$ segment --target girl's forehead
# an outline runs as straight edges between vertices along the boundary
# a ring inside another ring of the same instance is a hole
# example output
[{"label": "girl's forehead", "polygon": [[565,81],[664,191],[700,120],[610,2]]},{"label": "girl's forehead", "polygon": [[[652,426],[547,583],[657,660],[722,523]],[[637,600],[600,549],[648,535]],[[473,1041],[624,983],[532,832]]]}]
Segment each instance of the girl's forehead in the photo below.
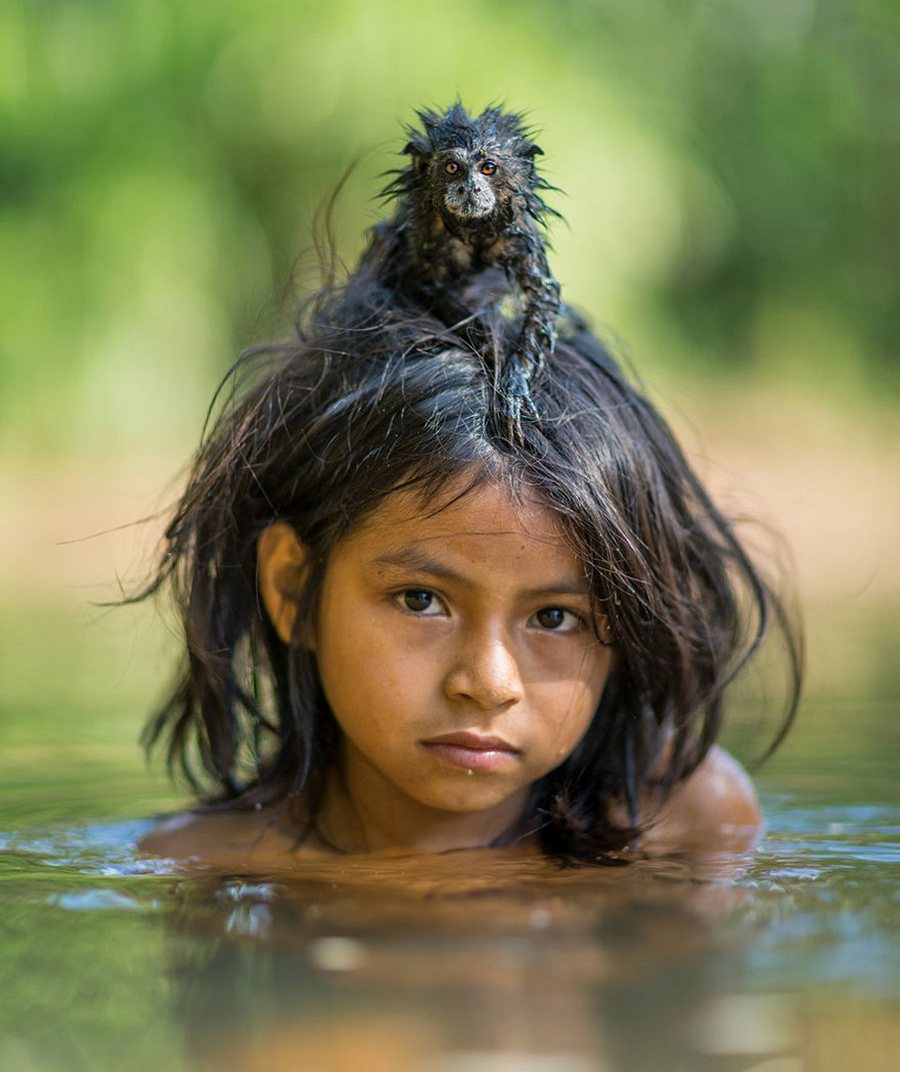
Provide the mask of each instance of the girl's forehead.
[{"label": "girl's forehead", "polygon": [[369,515],[358,534],[369,543],[394,542],[399,538],[406,540],[433,540],[445,538],[526,536],[529,540],[563,549],[570,545],[560,518],[534,488],[520,487],[514,492],[506,485],[495,481],[473,485],[471,478],[463,477],[449,482],[435,494],[428,494],[417,488],[400,490],[392,493]]}]

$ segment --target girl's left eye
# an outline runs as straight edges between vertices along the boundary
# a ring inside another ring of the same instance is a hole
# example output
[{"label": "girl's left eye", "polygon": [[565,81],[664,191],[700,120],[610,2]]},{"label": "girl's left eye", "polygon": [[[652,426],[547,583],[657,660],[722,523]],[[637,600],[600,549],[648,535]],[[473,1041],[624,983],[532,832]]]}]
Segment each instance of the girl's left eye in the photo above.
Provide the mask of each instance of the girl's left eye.
[{"label": "girl's left eye", "polygon": [[581,619],[573,612],[560,607],[548,607],[538,610],[532,618],[541,629],[559,632],[572,632],[581,626]]},{"label": "girl's left eye", "polygon": [[405,610],[420,616],[433,616],[443,613],[443,606],[435,593],[425,589],[408,589],[398,592],[394,597],[395,601]]},{"label": "girl's left eye", "polygon": [[496,172],[497,166],[493,161],[487,160],[481,164],[480,170],[483,174],[488,176],[492,175]]}]

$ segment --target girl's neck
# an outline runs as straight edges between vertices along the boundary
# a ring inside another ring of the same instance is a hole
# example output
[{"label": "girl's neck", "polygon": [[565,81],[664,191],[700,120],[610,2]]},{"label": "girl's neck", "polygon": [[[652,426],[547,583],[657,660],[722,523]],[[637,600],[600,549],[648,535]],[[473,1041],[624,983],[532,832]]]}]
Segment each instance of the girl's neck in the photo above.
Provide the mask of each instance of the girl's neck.
[{"label": "girl's neck", "polygon": [[431,853],[488,847],[513,828],[521,818],[527,799],[527,790],[506,800],[498,807],[486,812],[454,812],[431,808],[405,795],[383,791],[378,772],[357,768],[352,763],[348,769],[333,772],[326,789],[316,824],[322,838],[341,852],[368,853],[396,851]]}]

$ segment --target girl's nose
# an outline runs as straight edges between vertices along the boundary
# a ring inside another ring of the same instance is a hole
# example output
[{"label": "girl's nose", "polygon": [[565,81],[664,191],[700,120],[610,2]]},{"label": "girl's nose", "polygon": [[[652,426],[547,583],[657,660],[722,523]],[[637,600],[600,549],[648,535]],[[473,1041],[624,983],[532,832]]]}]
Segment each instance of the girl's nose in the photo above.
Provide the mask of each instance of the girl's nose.
[{"label": "girl's nose", "polygon": [[460,648],[445,683],[446,693],[451,699],[469,701],[486,711],[513,704],[523,698],[523,686],[517,660],[514,652],[506,639],[502,637],[481,638],[474,637]]}]

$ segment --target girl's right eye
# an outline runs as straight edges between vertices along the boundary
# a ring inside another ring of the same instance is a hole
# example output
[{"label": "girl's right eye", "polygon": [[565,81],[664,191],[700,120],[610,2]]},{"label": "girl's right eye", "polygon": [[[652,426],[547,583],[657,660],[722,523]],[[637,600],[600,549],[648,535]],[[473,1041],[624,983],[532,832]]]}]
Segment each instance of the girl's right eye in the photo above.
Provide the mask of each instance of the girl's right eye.
[{"label": "girl's right eye", "polygon": [[407,589],[395,594],[395,600],[404,610],[420,616],[434,616],[444,613],[444,607],[434,592],[426,589]]}]

